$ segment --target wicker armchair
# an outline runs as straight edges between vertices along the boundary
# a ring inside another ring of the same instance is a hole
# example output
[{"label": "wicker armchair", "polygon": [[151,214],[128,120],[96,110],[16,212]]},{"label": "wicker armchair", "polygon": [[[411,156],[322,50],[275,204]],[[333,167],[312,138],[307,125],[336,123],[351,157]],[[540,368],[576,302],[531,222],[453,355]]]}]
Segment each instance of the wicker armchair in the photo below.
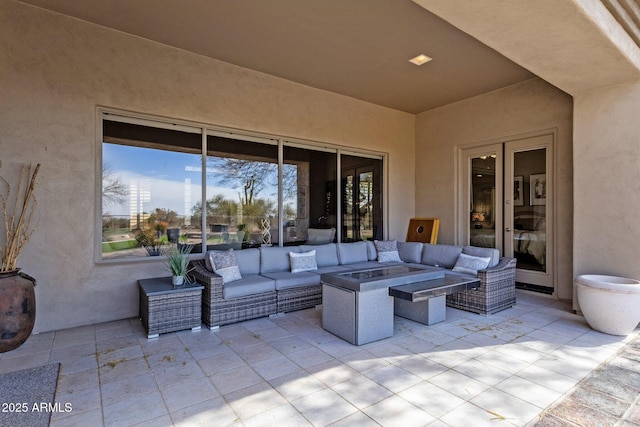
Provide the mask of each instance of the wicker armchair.
[{"label": "wicker armchair", "polygon": [[190,264],[191,270],[190,274],[200,284],[204,286],[202,294],[202,320],[209,329],[214,329],[222,325],[234,323],[242,321],[277,314],[277,296],[275,291],[227,299],[223,298],[223,282],[221,277],[206,268],[204,260],[193,260]]},{"label": "wicker armchair", "polygon": [[485,270],[478,271],[478,277],[481,281],[481,285],[478,289],[467,290],[451,295],[447,295],[446,300],[447,306],[485,315],[489,315],[514,306],[516,302],[515,289],[516,259],[514,258],[503,257],[496,266]]}]

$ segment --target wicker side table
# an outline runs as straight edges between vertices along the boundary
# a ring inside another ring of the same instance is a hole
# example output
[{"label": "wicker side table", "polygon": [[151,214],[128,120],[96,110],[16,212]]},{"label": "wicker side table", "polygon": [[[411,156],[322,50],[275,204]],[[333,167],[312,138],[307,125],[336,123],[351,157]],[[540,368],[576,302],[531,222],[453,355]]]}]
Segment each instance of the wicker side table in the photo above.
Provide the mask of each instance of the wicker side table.
[{"label": "wicker side table", "polygon": [[147,333],[147,339],[156,338],[159,334],[187,329],[199,330],[201,326],[201,315],[202,293],[203,286],[196,284],[187,284],[177,287],[173,286],[171,277],[164,277],[160,278],[144,279],[138,281],[140,292],[140,316]]}]

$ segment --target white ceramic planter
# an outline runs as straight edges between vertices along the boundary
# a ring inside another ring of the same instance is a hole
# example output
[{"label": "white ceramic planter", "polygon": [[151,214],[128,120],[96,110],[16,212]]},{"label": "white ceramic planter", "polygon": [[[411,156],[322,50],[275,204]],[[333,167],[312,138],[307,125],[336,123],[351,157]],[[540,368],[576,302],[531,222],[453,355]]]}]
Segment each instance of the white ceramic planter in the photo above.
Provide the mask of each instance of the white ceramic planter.
[{"label": "white ceramic planter", "polygon": [[628,278],[603,275],[580,275],[576,280],[578,302],[582,313],[590,326],[595,330],[612,335],[626,335],[632,332],[640,321],[640,281]]}]

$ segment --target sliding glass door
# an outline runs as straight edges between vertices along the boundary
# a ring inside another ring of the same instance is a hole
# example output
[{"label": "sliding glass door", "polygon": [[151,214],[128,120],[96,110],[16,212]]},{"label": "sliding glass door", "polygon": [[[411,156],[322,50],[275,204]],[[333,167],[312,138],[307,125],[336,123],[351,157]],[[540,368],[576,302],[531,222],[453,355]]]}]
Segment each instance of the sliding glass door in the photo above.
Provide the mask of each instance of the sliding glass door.
[{"label": "sliding glass door", "polygon": [[382,169],[382,160],[351,155],[341,155],[342,176],[342,221],[341,240],[345,242],[364,240],[382,239],[382,185],[381,181]]}]

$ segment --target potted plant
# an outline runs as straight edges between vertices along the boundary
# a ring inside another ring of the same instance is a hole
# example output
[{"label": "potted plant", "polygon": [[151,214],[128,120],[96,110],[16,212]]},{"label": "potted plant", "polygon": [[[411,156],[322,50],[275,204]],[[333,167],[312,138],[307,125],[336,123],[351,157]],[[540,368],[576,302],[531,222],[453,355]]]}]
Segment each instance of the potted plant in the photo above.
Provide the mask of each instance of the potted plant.
[{"label": "potted plant", "polygon": [[157,256],[161,255],[163,247],[165,244],[165,239],[168,243],[168,239],[164,236],[158,238],[158,232],[155,232],[149,228],[140,230],[136,233],[135,238],[137,242],[140,246],[144,247],[147,252],[150,256]]},{"label": "potted plant", "polygon": [[6,178],[0,176],[0,211],[2,215],[1,227],[4,232],[0,239],[0,354],[12,350],[23,344],[31,334],[35,321],[36,310],[35,303],[35,279],[20,271],[17,265],[18,258],[24,246],[28,242],[34,231],[35,227],[37,203],[34,194],[37,175],[41,164],[37,164],[35,168],[31,165],[22,165],[18,174],[17,182],[14,189]]},{"label": "potted plant", "polygon": [[166,260],[166,265],[172,274],[172,282],[174,286],[179,286],[183,285],[188,274],[192,270],[188,268],[189,263],[189,259],[188,257],[193,247],[192,245],[184,244],[178,244],[180,245],[171,246],[171,248],[165,252]]}]

